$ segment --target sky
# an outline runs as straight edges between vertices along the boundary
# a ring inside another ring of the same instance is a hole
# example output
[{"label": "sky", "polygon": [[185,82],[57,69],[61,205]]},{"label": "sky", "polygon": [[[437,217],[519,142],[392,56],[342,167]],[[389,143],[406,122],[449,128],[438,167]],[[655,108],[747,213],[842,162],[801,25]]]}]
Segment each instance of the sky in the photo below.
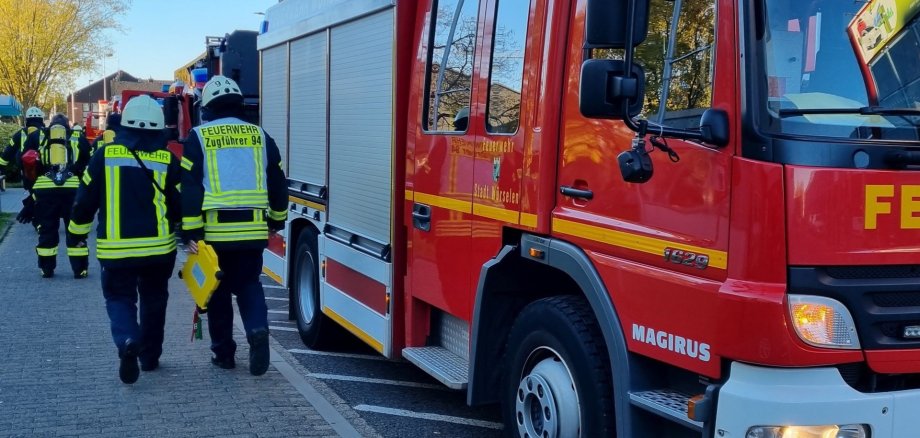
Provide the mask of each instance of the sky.
[{"label": "sky", "polygon": [[[106,35],[112,43],[112,57],[104,59],[105,74],[110,74],[120,69],[138,78],[148,79],[171,80],[176,70],[205,51],[205,36],[222,36],[235,30],[258,30],[263,17],[256,14],[279,2],[275,0],[133,0],[128,11],[121,18],[123,31],[108,31]],[[94,71],[89,71],[79,77],[75,84],[78,89],[103,77],[103,66],[101,61]]]}]

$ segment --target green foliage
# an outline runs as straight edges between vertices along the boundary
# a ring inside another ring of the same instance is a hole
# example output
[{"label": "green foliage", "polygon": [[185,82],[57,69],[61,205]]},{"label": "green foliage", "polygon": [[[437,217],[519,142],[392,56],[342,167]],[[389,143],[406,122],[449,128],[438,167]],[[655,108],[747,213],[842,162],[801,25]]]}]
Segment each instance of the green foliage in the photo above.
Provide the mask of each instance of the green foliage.
[{"label": "green foliage", "polygon": [[[20,125],[9,123],[0,123],[0,151],[2,151],[8,144],[11,137],[20,129]],[[6,169],[0,169],[6,176],[7,183],[19,181],[19,173],[14,164],[10,164]]]},{"label": "green foliage", "polygon": [[69,88],[73,79],[82,72],[93,67],[107,46],[107,41],[99,37],[106,29],[118,28],[118,16],[127,10],[128,0],[0,0],[0,14],[3,18],[3,24],[0,28],[0,93],[14,95],[26,108],[33,106],[49,109],[56,95]]}]

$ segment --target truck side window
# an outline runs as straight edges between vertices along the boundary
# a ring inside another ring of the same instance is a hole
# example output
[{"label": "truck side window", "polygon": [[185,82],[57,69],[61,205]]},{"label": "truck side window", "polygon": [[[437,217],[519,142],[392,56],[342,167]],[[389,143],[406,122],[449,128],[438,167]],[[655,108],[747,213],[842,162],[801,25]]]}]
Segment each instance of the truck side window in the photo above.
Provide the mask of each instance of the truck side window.
[{"label": "truck side window", "polygon": [[435,2],[428,45],[426,92],[428,96],[423,113],[424,126],[430,131],[461,131],[454,126],[455,121],[465,120],[460,111],[468,111],[471,94],[471,84],[476,44],[478,0],[441,0]]},{"label": "truck side window", "polygon": [[[649,6],[649,32],[646,41],[636,49],[635,59],[645,70],[645,106],[641,114],[652,122],[679,128],[696,128],[703,112],[712,106],[713,74],[713,55],[715,48],[715,25],[716,21],[715,0],[651,0]],[[591,55],[595,58],[622,58],[622,51],[595,49]],[[674,7],[680,8],[675,15]]]},{"label": "truck side window", "polygon": [[523,78],[523,69],[530,0],[499,0],[494,23],[489,93],[486,122],[487,131],[491,133],[513,133],[517,131],[520,119],[521,107],[521,93]]}]

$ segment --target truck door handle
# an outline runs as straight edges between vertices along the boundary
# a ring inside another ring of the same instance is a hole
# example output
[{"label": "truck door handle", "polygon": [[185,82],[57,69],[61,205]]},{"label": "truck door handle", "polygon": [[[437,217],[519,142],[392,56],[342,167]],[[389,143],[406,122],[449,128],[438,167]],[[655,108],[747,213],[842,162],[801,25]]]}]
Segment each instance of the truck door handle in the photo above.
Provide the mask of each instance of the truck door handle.
[{"label": "truck door handle", "polygon": [[412,214],[414,227],[423,231],[430,231],[431,223],[431,207],[424,204],[414,203]]},{"label": "truck door handle", "polygon": [[580,189],[568,186],[560,186],[560,192],[562,195],[574,198],[589,200],[593,199],[593,191],[586,189]]}]

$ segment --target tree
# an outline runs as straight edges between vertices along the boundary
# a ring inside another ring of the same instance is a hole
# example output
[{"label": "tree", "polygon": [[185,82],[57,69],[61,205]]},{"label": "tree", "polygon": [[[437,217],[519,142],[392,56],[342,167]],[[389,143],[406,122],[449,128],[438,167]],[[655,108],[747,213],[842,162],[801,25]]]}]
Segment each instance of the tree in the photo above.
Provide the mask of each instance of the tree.
[{"label": "tree", "polygon": [[127,10],[130,0],[0,0],[0,16],[4,17],[4,25],[0,27],[0,92],[14,96],[26,107],[34,106],[49,109],[54,98],[64,93],[82,71],[93,68],[108,42],[99,36],[106,30],[119,28],[117,18]]}]

